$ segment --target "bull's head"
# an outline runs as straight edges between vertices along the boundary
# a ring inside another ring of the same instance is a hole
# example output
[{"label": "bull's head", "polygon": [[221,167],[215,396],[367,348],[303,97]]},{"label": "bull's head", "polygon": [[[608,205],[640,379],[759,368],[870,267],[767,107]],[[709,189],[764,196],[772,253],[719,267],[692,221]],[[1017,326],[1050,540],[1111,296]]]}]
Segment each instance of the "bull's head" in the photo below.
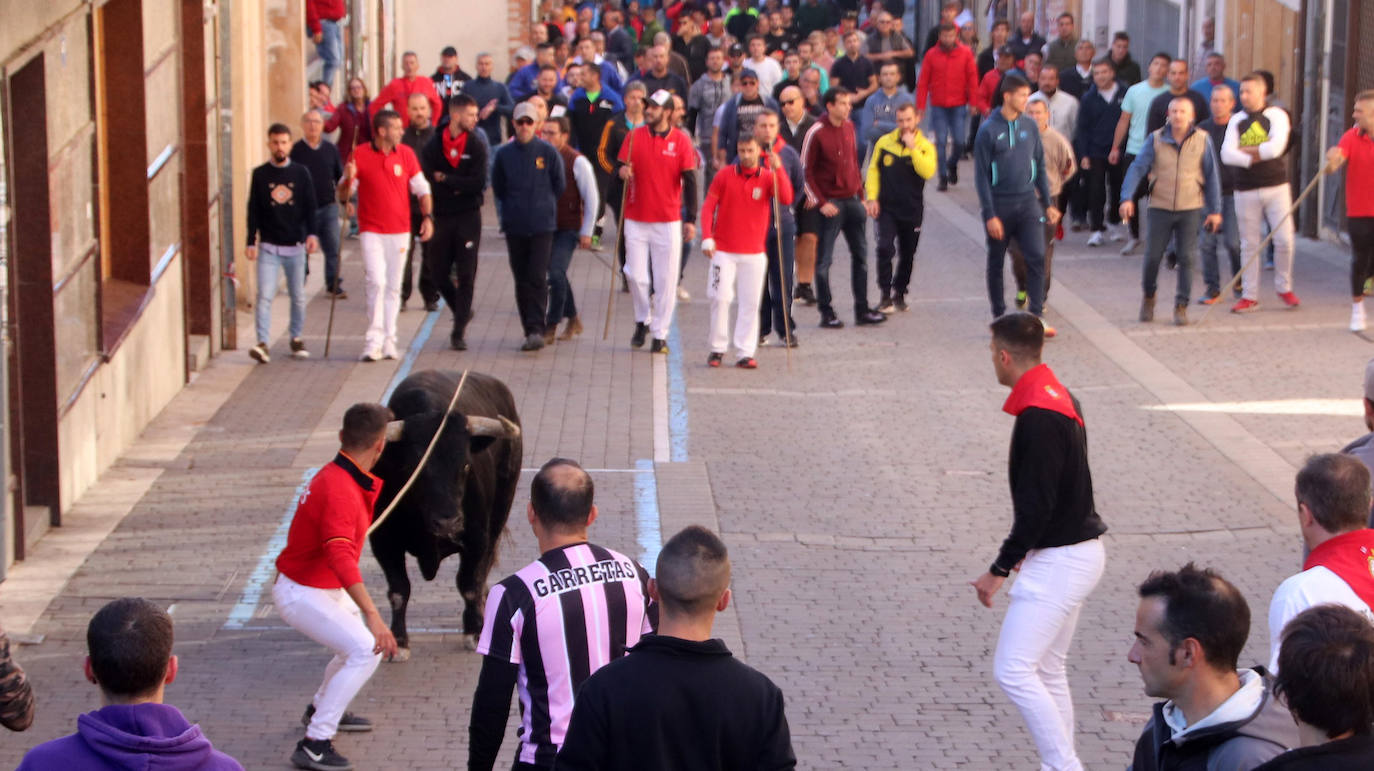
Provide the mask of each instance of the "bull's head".
[{"label": "bull's head", "polygon": [[[482,416],[466,416],[466,432],[473,440],[486,439],[481,442],[473,441],[473,451],[479,451],[496,439],[514,439],[521,435],[520,427],[504,416],[493,418]],[[389,442],[401,440],[405,424],[405,420],[394,420],[387,424],[386,437]],[[449,415],[463,417],[455,412]]]}]

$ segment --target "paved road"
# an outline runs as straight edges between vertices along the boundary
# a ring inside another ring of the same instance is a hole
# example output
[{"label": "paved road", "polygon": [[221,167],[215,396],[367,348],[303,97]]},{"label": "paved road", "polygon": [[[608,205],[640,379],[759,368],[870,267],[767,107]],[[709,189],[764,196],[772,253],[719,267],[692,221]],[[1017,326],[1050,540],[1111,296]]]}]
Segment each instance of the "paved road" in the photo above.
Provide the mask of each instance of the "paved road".
[{"label": "paved road", "polygon": [[[600,340],[608,271],[590,252],[577,255],[573,277],[589,332],[536,355],[518,353],[519,327],[502,241],[493,228],[484,233],[470,352],[446,350],[447,322],[412,310],[401,317],[416,369],[470,367],[502,377],[516,393],[526,434],[526,468],[557,454],[577,458],[594,471],[602,513],[593,538],[651,560],[661,539],[691,521],[718,527],[733,550],[735,605],[717,627],[738,655],[774,678],[783,689],[802,768],[1029,768],[1036,759],[1020,719],[991,680],[990,654],[1006,599],[985,611],[967,584],[990,560],[1009,523],[1005,457],[1011,423],[988,359],[981,242],[969,184],[944,195],[931,192],[910,311],[875,329],[819,330],[814,309],[797,309],[801,346],[788,370],[781,348],[761,349],[759,370],[707,369],[704,260],[694,255],[686,283],[696,299],[680,308],[673,356],[655,358],[627,347],[632,321],[627,295],[618,295],[612,339]],[[1345,332],[1345,257],[1339,250],[1303,242],[1296,279],[1303,309],[1283,312],[1267,289],[1263,311],[1241,318],[1223,312],[1189,329],[1136,324],[1140,260],[1082,246],[1086,234],[1069,234],[1055,266],[1049,316],[1061,331],[1046,357],[1085,406],[1099,509],[1109,525],[1107,573],[1085,610],[1072,661],[1080,753],[1089,768],[1123,767],[1149,704],[1126,657],[1135,612],[1134,586],[1152,569],[1195,561],[1221,569],[1251,600],[1254,622],[1246,662],[1267,657],[1267,596],[1299,561],[1291,491],[1294,468],[1309,452],[1336,448],[1362,431],[1357,398],[1370,341]],[[97,707],[97,694],[81,677],[85,622],[109,597],[138,593],[169,605],[176,620],[181,675],[167,693],[216,743],[252,768],[280,768],[302,730],[296,722],[327,660],[322,650],[281,625],[260,585],[295,490],[308,470],[330,459],[338,418],[350,402],[379,398],[404,362],[356,364],[363,326],[359,298],[340,304],[332,361],[320,361],[326,306],[318,297],[311,303],[306,335],[317,358],[294,363],[278,338],[272,365],[254,367],[242,353],[228,353],[201,374],[73,511],[70,530],[45,539],[44,556],[80,567],[51,599],[36,561],[0,588],[9,627],[18,612],[44,641],[18,650],[40,693],[35,728],[0,745],[0,764],[13,764],[32,743],[69,731],[78,712]],[[340,750],[366,768],[450,768],[464,764],[468,710],[479,662],[462,647],[452,564],[434,584],[415,582],[413,661],[383,667],[354,706],[378,722],[377,733],[340,738]],[[521,489],[495,577],[536,556],[522,516],[528,489]],[[833,271],[842,318],[849,318],[848,260],[842,249]],[[360,290],[358,259],[349,246],[345,284]],[[380,571],[365,556],[364,576],[380,600]]]}]

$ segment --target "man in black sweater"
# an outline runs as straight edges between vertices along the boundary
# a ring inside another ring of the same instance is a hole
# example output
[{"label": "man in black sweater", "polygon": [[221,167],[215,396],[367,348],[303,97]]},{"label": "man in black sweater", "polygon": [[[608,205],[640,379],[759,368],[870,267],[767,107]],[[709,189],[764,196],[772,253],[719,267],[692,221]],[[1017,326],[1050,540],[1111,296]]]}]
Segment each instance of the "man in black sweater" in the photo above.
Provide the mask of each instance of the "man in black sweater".
[{"label": "man in black sweater", "polygon": [[323,253],[326,292],[333,293],[338,300],[346,299],[347,295],[340,287],[339,270],[340,227],[338,205],[335,199],[334,191],[343,173],[343,164],[337,147],[323,137],[324,118],[318,110],[311,109],[302,118],[303,137],[294,144],[290,153],[290,160],[308,169],[314,183],[316,235]]},{"label": "man in black sweater", "polygon": [[1044,337],[1043,323],[1033,314],[1016,312],[1001,316],[992,323],[991,353],[998,382],[1013,389],[1002,409],[1017,417],[1012,435],[1009,469],[1014,513],[1013,527],[988,571],[972,583],[982,604],[991,608],[994,596],[1013,569],[1019,572],[996,647],[994,674],[1000,686],[1020,711],[1046,768],[1082,768],[1074,750],[1072,701],[1064,663],[1082,605],[1097,584],[1105,565],[1105,553],[1099,537],[1107,529],[1095,511],[1084,427],[1079,404],[1041,359]]},{"label": "man in black sweater", "polygon": [[247,242],[245,255],[250,262],[256,262],[257,295],[255,313],[257,343],[248,354],[261,364],[270,361],[268,346],[272,302],[276,294],[279,269],[285,272],[291,301],[289,330],[292,358],[304,359],[309,356],[302,337],[306,300],[304,291],[305,267],[308,252],[319,248],[316,230],[314,181],[306,167],[290,160],[291,131],[285,124],[274,123],[268,129],[269,161],[253,169],[247,211]]},{"label": "man in black sweater", "polygon": [[781,690],[764,675],[735,659],[721,640],[710,638],[715,614],[726,609],[730,601],[730,564],[725,544],[710,530],[693,524],[664,543],[648,591],[659,608],[658,634],[646,636],[625,655],[593,673],[579,689],[568,728],[554,767],[560,770],[597,769],[601,771],[686,768],[697,769],[746,768],[767,771],[796,768]]},{"label": "man in black sweater", "polygon": [[[420,256],[420,271],[418,286],[426,312],[436,311],[439,294],[425,269],[429,244],[419,241],[419,233],[423,218],[418,197],[412,194],[409,198],[410,204],[410,223],[411,243],[407,255],[401,284],[400,307],[404,308],[411,294],[413,282],[413,257],[417,251]],[[436,133],[431,119],[429,102],[419,93],[413,93],[407,100],[409,122],[400,141],[413,151],[418,159],[426,145]]]},{"label": "man in black sweater", "polygon": [[465,329],[470,319],[481,232],[481,211],[488,170],[487,148],[476,133],[479,109],[473,97],[459,93],[449,100],[447,126],[432,137],[422,149],[419,159],[432,188],[434,224],[434,235],[425,247],[425,269],[430,280],[453,314],[453,326],[450,336],[450,346],[455,350],[466,350]]}]

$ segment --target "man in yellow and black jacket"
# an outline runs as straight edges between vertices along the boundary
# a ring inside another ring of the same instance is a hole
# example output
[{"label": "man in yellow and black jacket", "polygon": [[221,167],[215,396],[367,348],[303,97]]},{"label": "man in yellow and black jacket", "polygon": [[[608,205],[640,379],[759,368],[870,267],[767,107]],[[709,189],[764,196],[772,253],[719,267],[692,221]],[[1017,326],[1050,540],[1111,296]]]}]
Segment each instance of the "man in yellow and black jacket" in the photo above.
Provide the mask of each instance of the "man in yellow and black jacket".
[{"label": "man in yellow and black jacket", "polygon": [[[867,214],[876,220],[877,277],[882,296],[878,311],[885,313],[909,310],[904,298],[908,290],[923,220],[924,208],[923,193],[925,181],[933,176],[937,167],[936,147],[919,130],[920,115],[914,105],[908,104],[897,108],[897,129],[880,137],[872,149],[865,185]],[[895,278],[892,265],[894,254],[899,256]]]}]

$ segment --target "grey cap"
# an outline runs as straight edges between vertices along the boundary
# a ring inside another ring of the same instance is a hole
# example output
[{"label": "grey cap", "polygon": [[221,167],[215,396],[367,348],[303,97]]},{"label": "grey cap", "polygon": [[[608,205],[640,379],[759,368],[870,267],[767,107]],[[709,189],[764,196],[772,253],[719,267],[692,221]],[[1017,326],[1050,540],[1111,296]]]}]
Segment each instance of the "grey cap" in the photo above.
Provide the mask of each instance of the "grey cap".
[{"label": "grey cap", "polygon": [[535,53],[533,49],[528,46],[522,46],[514,51],[514,58],[518,59],[531,60],[535,59]]},{"label": "grey cap", "polygon": [[539,111],[531,102],[522,102],[515,106],[512,117],[512,121],[517,121],[523,118],[528,118],[537,122],[539,119]]}]

